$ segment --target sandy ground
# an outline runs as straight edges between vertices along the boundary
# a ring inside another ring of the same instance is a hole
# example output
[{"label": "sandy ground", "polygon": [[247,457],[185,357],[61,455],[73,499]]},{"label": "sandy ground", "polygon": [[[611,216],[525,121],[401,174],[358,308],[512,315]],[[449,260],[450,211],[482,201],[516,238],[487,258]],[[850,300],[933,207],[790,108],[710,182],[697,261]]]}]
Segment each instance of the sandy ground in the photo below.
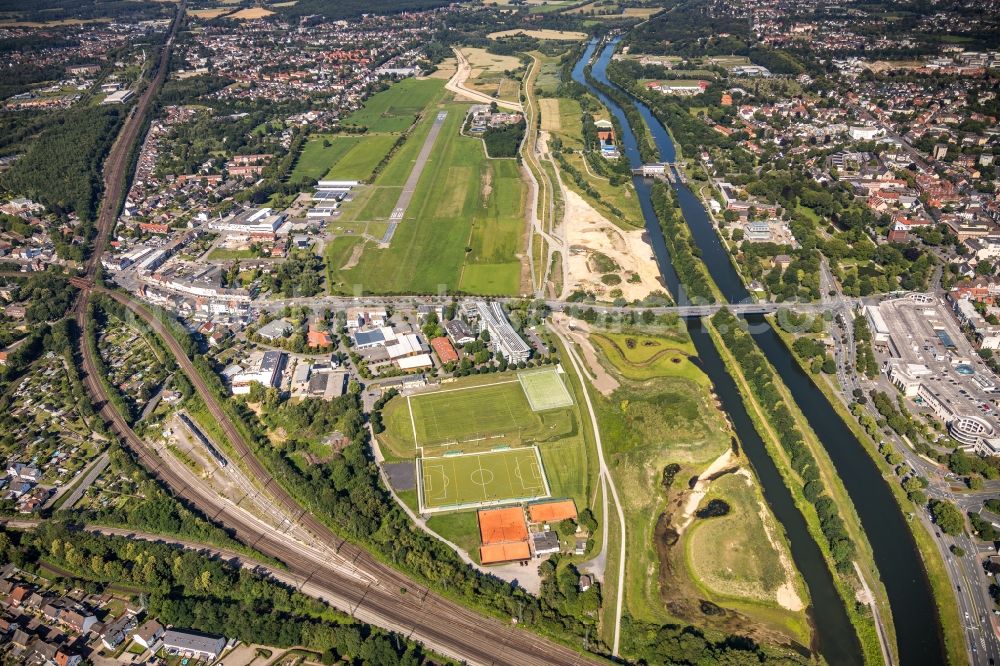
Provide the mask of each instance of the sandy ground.
[{"label": "sandy ground", "polygon": [[[775,527],[770,518],[767,506],[761,500],[759,508],[759,515],[769,542],[778,555],[782,567],[785,573],[785,582],[780,585],[775,592],[775,597],[778,604],[788,610],[796,612],[803,610],[805,605],[794,585],[796,571],[787,550],[774,533]],[[745,478],[748,485],[752,485],[755,480],[747,468],[742,468],[736,472]]]},{"label": "sandy ground", "polygon": [[559,102],[558,98],[539,98],[538,100],[541,117],[541,130],[548,132],[556,132],[561,130],[561,122]]},{"label": "sandy ground", "polygon": [[462,54],[473,68],[471,78],[477,78],[481,73],[500,74],[509,70],[515,70],[521,67],[521,61],[517,57],[491,54],[483,48],[465,47],[459,47]]},{"label": "sandy ground", "polygon": [[229,7],[219,7],[221,8],[198,9],[188,10],[187,13],[198,18],[207,19],[212,19],[233,10]]},{"label": "sandy ground", "polygon": [[589,369],[589,379],[594,387],[603,395],[608,396],[620,386],[619,382],[612,376],[608,372],[600,362],[595,348],[589,339],[590,326],[586,322],[571,318],[564,314],[558,312],[552,314],[552,326],[565,337],[575,342],[582,353]]},{"label": "sandy ground", "polygon": [[586,32],[564,31],[545,29],[520,29],[515,29],[495,32],[488,35],[488,39],[496,39],[521,34],[539,39],[548,40],[561,40],[582,41],[587,38]]},{"label": "sandy ground", "polygon": [[456,55],[458,66],[454,74],[445,85],[446,89],[456,94],[456,99],[460,101],[471,101],[486,104],[494,102],[501,108],[518,111],[523,111],[522,106],[518,103],[504,101],[466,87],[465,83],[472,74],[472,65],[459,49],[453,49]]},{"label": "sandy ground", "polygon": [[[651,247],[643,238],[643,231],[638,229],[625,231],[612,224],[575,192],[567,188],[564,192],[565,210],[563,218],[566,242],[569,247],[568,265],[569,269],[569,283],[564,286],[564,293],[580,290],[590,291],[610,299],[609,292],[613,289],[620,289],[625,300],[642,299],[654,292],[664,290],[659,280],[659,272]],[[597,251],[613,259],[621,268],[622,282],[618,285],[608,286],[601,282],[601,274],[592,270],[589,264],[590,251]],[[635,273],[641,278],[639,282],[629,283],[628,276]]]},{"label": "sandy ground", "polygon": [[677,528],[678,535],[683,534],[693,521],[695,513],[701,501],[707,493],[711,482],[708,478],[732,464],[733,454],[732,449],[728,449],[707,467],[707,469],[702,472],[688,496],[682,511],[680,523]]}]

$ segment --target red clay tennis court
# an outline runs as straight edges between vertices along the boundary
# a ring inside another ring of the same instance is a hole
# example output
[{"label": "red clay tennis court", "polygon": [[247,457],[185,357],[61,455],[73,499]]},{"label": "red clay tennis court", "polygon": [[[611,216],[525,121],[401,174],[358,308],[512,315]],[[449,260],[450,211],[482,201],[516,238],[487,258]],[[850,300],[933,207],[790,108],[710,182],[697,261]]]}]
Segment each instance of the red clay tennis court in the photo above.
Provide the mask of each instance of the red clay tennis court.
[{"label": "red clay tennis court", "polygon": [[530,549],[527,541],[520,541],[518,542],[486,545],[480,548],[480,560],[483,565],[530,559]]},{"label": "red clay tennis court", "polygon": [[438,337],[431,340],[430,343],[434,350],[437,354],[442,364],[457,361],[459,357],[451,342],[446,337]]},{"label": "red clay tennis court", "polygon": [[528,534],[523,512],[520,506],[502,509],[482,510],[478,512],[478,517],[481,535],[481,541],[484,545],[499,544],[507,542],[526,541]]},{"label": "red clay tennis court", "polygon": [[529,506],[529,514],[531,523],[548,523],[559,522],[563,520],[577,518],[577,512],[573,500],[561,500],[563,501],[548,502],[533,504]]}]

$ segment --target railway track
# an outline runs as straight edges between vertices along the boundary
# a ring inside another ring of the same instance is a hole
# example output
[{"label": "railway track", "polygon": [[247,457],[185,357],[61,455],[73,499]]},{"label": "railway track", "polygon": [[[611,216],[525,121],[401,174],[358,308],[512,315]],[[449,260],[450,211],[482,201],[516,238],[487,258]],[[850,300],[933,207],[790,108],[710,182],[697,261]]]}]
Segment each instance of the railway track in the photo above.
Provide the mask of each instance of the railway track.
[{"label": "railway track", "polygon": [[[93,293],[101,293],[120,302],[149,325],[162,338],[238,455],[235,462],[247,470],[287,517],[315,538],[320,547],[329,549],[330,557],[319,562],[301,549],[297,549],[280,530],[264,525],[206,487],[190,482],[164,462],[135,432],[109,402],[90,347],[81,340],[79,347],[83,383],[99,413],[135,455],[138,461],[180,498],[232,532],[234,538],[268,556],[285,563],[302,581],[300,588],[369,623],[398,632],[448,657],[474,664],[524,666],[557,666],[593,663],[590,657],[494,618],[488,618],[436,594],[383,563],[364,550],[341,538],[304,508],[267,472],[164,322],[143,304],[121,293],[95,286],[96,271],[114,226],[128,174],[129,159],[155,97],[166,76],[172,46],[183,17],[186,0],[181,0],[169,34],[159,56],[156,72],[124,126],[104,164],[104,190],[93,247],[84,275],[72,280],[81,291],[73,312],[81,333],[86,330],[87,307]],[[366,574],[377,582],[361,586],[349,567]]]}]

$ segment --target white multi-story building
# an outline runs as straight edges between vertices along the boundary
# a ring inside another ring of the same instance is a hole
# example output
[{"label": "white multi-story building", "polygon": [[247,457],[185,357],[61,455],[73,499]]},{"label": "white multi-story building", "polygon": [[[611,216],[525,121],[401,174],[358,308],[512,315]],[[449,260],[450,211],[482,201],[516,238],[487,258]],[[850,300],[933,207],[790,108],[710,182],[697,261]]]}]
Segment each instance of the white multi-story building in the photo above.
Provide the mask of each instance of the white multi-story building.
[{"label": "white multi-story building", "polygon": [[480,330],[487,330],[495,350],[499,353],[510,363],[516,363],[529,360],[531,348],[517,333],[509,321],[500,303],[494,302],[477,301],[476,305],[479,316]]}]

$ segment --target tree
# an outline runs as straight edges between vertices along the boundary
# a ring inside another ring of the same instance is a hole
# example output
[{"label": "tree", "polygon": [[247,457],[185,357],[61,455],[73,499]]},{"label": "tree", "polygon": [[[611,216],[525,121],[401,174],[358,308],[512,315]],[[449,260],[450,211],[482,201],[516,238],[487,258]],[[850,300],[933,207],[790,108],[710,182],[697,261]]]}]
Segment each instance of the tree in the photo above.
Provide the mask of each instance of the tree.
[{"label": "tree", "polygon": [[571,519],[566,519],[557,524],[557,530],[560,536],[564,538],[569,538],[575,535],[577,528],[576,522]]},{"label": "tree", "polygon": [[931,515],[934,521],[944,533],[952,536],[960,534],[965,530],[965,521],[961,513],[954,504],[945,500],[938,500],[936,499],[931,501],[929,506]]}]

